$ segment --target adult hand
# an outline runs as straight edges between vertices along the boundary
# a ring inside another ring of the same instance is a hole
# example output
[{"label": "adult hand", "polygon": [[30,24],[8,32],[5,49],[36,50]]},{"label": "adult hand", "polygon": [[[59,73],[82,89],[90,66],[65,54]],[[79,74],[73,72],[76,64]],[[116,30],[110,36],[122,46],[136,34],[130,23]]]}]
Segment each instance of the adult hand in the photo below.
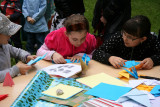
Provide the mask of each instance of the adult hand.
[{"label": "adult hand", "polygon": [[26,60],[27,64],[30,60],[33,60],[37,58],[37,56],[35,55],[31,55],[27,56],[27,62]]},{"label": "adult hand", "polygon": [[79,61],[82,57],[77,55],[76,55],[72,57],[67,57],[67,59],[71,59],[72,62],[75,62],[76,59],[78,63]]},{"label": "adult hand", "polygon": [[63,56],[60,54],[56,52],[52,55],[52,57],[53,61],[57,64],[62,64],[66,63],[66,62]]},{"label": "adult hand", "polygon": [[118,68],[123,67],[121,66],[125,65],[125,62],[128,60],[125,60],[119,57],[113,56],[112,55],[109,59],[109,62],[114,66],[112,67]]},{"label": "adult hand", "polygon": [[149,70],[150,68],[151,70],[154,64],[152,59],[150,58],[145,58],[141,63],[145,64],[142,66],[142,69],[148,69]]},{"label": "adult hand", "polygon": [[20,74],[25,75],[29,69],[33,68],[32,67],[28,65],[21,62],[19,62],[15,65],[19,68]]}]

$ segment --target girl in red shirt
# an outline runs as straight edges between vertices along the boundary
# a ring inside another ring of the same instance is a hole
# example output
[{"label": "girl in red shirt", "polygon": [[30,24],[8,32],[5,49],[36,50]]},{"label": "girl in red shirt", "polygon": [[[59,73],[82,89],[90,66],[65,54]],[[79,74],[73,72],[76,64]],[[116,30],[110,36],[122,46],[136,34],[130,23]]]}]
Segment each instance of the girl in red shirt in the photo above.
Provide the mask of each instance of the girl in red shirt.
[{"label": "girl in red shirt", "polygon": [[37,55],[45,55],[43,54],[47,53],[47,56],[44,58],[47,60],[52,60],[56,63],[66,63],[65,58],[70,57],[71,57],[71,61],[75,62],[73,61],[77,60],[78,62],[80,57],[79,54],[80,53],[84,53],[91,54],[96,47],[96,40],[94,36],[89,33],[89,24],[87,19],[82,15],[78,14],[74,14],[67,18],[64,22],[64,27],[57,30],[53,31],[47,35],[46,39],[45,37],[45,42],[37,52]]}]

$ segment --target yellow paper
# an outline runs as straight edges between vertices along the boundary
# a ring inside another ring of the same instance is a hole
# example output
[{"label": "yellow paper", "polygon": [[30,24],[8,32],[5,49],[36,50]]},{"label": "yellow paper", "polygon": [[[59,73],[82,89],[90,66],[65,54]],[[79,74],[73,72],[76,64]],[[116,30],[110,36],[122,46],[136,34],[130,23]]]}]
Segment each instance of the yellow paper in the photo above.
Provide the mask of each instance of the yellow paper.
[{"label": "yellow paper", "polygon": [[127,84],[126,83],[118,79],[116,79],[116,78],[111,76],[104,73],[100,73],[95,75],[90,76],[77,79],[76,78],[77,81],[86,85],[92,88],[102,82],[105,83],[114,85],[123,86],[125,85],[123,84]]},{"label": "yellow paper", "polygon": [[[76,87],[71,86],[62,84],[58,84],[58,85],[43,92],[41,92],[45,95],[52,97],[63,99],[67,99],[78,93],[83,90],[83,89]],[[56,91],[58,90],[56,89],[61,89],[62,90],[64,94],[60,95],[57,95]]]},{"label": "yellow paper", "polygon": [[130,76],[129,73],[124,70],[120,72],[119,71],[119,75],[122,77],[126,77],[125,78],[129,79]]}]

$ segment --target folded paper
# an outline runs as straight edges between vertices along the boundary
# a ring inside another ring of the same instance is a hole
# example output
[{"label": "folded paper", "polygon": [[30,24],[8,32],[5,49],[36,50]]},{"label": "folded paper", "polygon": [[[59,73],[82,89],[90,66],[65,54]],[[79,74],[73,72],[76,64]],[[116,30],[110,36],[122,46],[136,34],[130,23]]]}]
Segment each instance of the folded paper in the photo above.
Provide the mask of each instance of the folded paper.
[{"label": "folded paper", "polygon": [[8,86],[12,87],[12,85],[14,85],[13,79],[12,78],[9,72],[7,72],[3,83],[3,86]]},{"label": "folded paper", "polygon": [[37,57],[36,59],[32,60],[30,60],[27,64],[27,65],[31,65],[43,59],[44,59],[47,54],[47,52],[45,55]]},{"label": "folded paper", "polygon": [[134,103],[136,103],[142,105],[146,107],[151,107],[150,101],[148,95],[145,93],[136,89],[134,89],[132,90],[119,98],[117,101],[118,102],[123,104],[123,103],[127,101],[128,103],[128,101]]}]

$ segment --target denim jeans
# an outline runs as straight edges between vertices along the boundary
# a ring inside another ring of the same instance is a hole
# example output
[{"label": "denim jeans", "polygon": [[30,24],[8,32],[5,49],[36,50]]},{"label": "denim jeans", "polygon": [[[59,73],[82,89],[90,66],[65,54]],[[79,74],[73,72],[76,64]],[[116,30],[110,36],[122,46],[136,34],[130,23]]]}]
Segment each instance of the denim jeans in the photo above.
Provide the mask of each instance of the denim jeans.
[{"label": "denim jeans", "polygon": [[[43,46],[44,40],[46,36],[45,32],[39,33],[34,33],[26,32],[27,40],[26,49],[29,53],[34,54],[34,52],[37,51],[37,49],[39,49],[41,46],[42,44]],[[37,44],[37,48],[36,50],[35,49],[35,44]]]}]

